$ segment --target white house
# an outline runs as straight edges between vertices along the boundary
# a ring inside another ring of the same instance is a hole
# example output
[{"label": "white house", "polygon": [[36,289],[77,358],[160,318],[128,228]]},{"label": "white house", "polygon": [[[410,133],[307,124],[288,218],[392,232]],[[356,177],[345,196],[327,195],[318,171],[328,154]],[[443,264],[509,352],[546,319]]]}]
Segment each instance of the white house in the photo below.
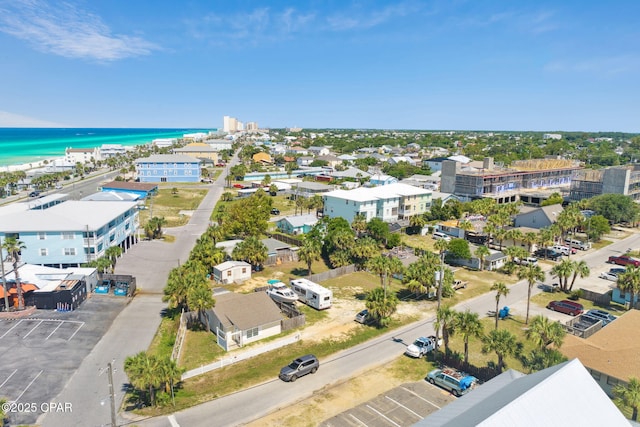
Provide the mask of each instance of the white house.
[{"label": "white house", "polygon": [[239,283],[251,278],[251,266],[249,263],[242,261],[227,261],[215,266],[214,265],[213,274],[214,280],[218,283],[224,284]]},{"label": "white house", "polygon": [[394,177],[380,173],[378,173],[371,176],[369,182],[372,185],[381,186],[393,184],[398,183],[398,179]]},{"label": "white house", "polygon": [[426,212],[431,203],[431,191],[404,184],[396,183],[384,186],[368,188],[359,188],[351,190],[334,190],[323,195],[324,205],[324,215],[331,217],[342,217],[351,223],[356,215],[363,214],[368,221],[375,217],[387,222],[392,222],[415,215],[419,215]]},{"label": "white house", "polygon": [[329,155],[331,150],[327,147],[311,146],[308,149],[309,153],[314,154],[312,155],[318,156]]}]

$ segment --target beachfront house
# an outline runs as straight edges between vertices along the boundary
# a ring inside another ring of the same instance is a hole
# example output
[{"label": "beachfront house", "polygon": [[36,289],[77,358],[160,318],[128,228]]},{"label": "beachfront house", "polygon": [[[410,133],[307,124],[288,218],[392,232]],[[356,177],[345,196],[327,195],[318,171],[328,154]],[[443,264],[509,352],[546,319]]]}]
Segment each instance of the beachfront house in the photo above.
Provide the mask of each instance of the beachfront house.
[{"label": "beachfront house", "polygon": [[89,163],[100,160],[100,149],[97,147],[93,148],[65,148],[65,160],[70,163],[74,164],[79,163],[84,164]]},{"label": "beachfront house", "polygon": [[200,182],[200,160],[196,158],[184,155],[173,154],[167,155],[154,155],[144,158],[140,158],[135,161],[136,167],[136,176],[140,182]]},{"label": "beachfront house", "polygon": [[27,263],[61,268],[76,267],[95,260],[105,255],[105,251],[111,246],[119,246],[125,250],[137,242],[139,224],[137,202],[121,201],[88,201],[66,200],[66,194],[53,194],[38,199],[7,205],[0,207],[0,237],[4,243],[6,237],[14,237],[23,242],[25,247],[21,252],[21,261]]}]

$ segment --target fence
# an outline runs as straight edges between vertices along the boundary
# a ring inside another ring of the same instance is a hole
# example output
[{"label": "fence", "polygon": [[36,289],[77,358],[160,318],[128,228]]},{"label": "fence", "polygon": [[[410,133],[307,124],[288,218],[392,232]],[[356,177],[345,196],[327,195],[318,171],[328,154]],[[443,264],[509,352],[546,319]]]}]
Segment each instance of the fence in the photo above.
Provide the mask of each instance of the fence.
[{"label": "fence", "polygon": [[610,305],[612,297],[611,296],[611,292],[609,292],[602,294],[582,288],[580,290],[582,294],[581,298],[591,301],[597,304],[606,306]]},{"label": "fence", "polygon": [[477,367],[457,358],[457,357],[453,352],[448,354],[442,354],[442,361],[445,365],[456,369],[478,378],[480,381],[485,382],[499,375],[500,373],[497,368],[489,367]]},{"label": "fence", "polygon": [[321,282],[327,280],[347,274],[352,273],[356,271],[354,264],[345,266],[312,275],[307,278],[314,282]]},{"label": "fence", "polygon": [[252,348],[244,350],[237,350],[233,355],[214,362],[186,372],[182,375],[181,380],[185,380],[236,363],[282,347],[296,342],[300,340],[300,333],[283,338],[282,339]]},{"label": "fence", "polygon": [[[286,319],[281,320],[281,329],[283,332],[292,329],[304,326],[306,322],[306,318],[304,314],[298,310],[294,304],[289,304],[273,300],[274,302],[286,317]],[[254,289],[255,292],[260,292],[265,291],[270,288],[266,286],[264,287],[259,287]]]},{"label": "fence", "polygon": [[276,240],[278,240],[291,245],[301,247],[303,244],[302,240],[290,236],[277,233],[267,233],[267,236]]},{"label": "fence", "polygon": [[603,322],[598,320],[593,320],[589,319],[585,316],[581,315],[570,320],[563,326],[567,333],[586,339],[598,331],[603,327]]},{"label": "fence", "polygon": [[173,348],[171,356],[171,360],[177,361],[180,357],[183,343],[184,343],[184,339],[186,335],[187,327],[187,313],[183,311],[180,316],[179,326],[177,331],[176,338]]}]

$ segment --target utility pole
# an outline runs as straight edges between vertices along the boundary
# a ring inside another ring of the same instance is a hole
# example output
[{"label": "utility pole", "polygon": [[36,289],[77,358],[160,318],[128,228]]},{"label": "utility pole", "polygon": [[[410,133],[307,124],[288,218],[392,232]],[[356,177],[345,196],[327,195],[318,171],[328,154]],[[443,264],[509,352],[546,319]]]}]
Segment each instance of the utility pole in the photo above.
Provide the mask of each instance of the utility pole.
[{"label": "utility pole", "polygon": [[108,371],[109,391],[110,396],[111,414],[111,427],[117,427],[116,413],[115,402],[115,397],[113,379],[113,369],[112,362],[109,362],[107,367]]},{"label": "utility pole", "polygon": [[9,312],[9,303],[7,285],[5,272],[4,267],[4,258],[2,250],[2,239],[0,236],[0,266],[1,270],[3,287],[4,295],[5,311]]}]

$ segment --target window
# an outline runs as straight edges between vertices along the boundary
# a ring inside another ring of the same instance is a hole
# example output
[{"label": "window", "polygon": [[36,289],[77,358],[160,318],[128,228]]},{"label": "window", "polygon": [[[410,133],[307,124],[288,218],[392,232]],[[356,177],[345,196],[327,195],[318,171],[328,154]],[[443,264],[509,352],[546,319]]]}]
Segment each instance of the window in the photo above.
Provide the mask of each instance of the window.
[{"label": "window", "polygon": [[228,277],[232,276],[232,271],[230,270],[227,271],[227,275]]},{"label": "window", "polygon": [[242,269],[242,273],[245,274],[246,272],[246,267],[243,267]]},{"label": "window", "polygon": [[258,336],[259,329],[258,327],[254,327],[254,328],[247,330],[246,336],[248,337],[246,338],[250,338]]},{"label": "window", "polygon": [[48,254],[48,250],[45,248],[41,248],[40,251],[40,256],[47,256]]},{"label": "window", "polygon": [[614,386],[618,384],[620,382],[617,379],[609,376],[607,378],[607,384],[610,385]]},{"label": "window", "polygon": [[65,240],[71,240],[75,239],[75,234],[72,232],[62,232],[62,239]]},{"label": "window", "polygon": [[75,256],[76,254],[76,249],[74,248],[64,248],[64,255],[67,256]]},{"label": "window", "polygon": [[597,371],[591,370],[590,371],[590,372],[592,376],[595,380],[600,381],[601,377],[601,373]]},{"label": "window", "polygon": [[46,238],[46,233],[42,232],[38,232],[38,239],[41,240],[45,240]]}]

